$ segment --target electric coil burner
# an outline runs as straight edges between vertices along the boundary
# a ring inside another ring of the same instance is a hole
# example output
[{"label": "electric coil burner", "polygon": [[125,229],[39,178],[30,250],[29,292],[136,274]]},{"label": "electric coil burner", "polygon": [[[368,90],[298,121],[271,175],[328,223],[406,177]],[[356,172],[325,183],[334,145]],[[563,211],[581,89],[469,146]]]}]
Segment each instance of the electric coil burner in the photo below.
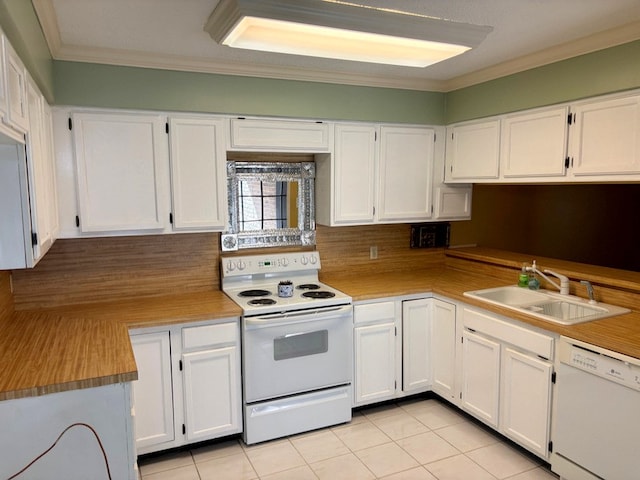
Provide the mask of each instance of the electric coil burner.
[{"label": "electric coil burner", "polygon": [[[235,256],[222,258],[222,290],[242,308],[242,361],[244,441],[251,444],[346,422],[351,419],[353,362],[353,307],[349,296],[319,281],[320,258],[317,251],[266,255]],[[286,295],[281,295],[281,285],[286,285]]]},{"label": "electric coil burner", "polygon": [[243,290],[237,294],[241,297],[262,297],[266,296],[271,295],[271,292],[267,290],[259,289],[252,289],[248,290]]}]

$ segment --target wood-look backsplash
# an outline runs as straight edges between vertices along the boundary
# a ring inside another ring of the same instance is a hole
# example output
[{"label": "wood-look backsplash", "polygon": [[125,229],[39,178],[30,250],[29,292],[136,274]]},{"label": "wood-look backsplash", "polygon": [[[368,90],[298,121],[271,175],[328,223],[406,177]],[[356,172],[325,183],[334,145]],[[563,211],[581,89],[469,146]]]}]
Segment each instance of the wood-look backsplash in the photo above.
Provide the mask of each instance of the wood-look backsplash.
[{"label": "wood-look backsplash", "polygon": [[[219,234],[214,233],[72,239],[59,239],[34,269],[13,271],[14,303],[17,310],[22,309],[97,302],[114,299],[177,294],[215,289],[220,289],[219,266]],[[444,264],[443,249],[409,249],[409,224],[328,228],[319,225],[317,229],[317,250],[321,252],[322,273],[365,274],[372,271],[393,271]],[[369,260],[369,246],[378,246],[378,260]],[[244,250],[239,254],[254,254],[257,250]]]}]

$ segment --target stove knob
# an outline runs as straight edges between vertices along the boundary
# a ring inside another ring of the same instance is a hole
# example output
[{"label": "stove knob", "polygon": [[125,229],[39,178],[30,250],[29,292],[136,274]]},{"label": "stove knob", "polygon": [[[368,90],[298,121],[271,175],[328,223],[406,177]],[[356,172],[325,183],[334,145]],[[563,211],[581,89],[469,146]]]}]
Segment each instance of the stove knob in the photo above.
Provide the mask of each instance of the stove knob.
[{"label": "stove knob", "polygon": [[308,261],[309,261],[307,257],[303,255],[301,258],[301,261],[302,265],[307,265]]},{"label": "stove knob", "polygon": [[230,272],[235,270],[235,266],[233,262],[233,261],[229,260],[227,264],[227,270]]},{"label": "stove knob", "polygon": [[311,264],[315,265],[316,264],[318,260],[316,256],[312,254],[310,257],[310,260]]},{"label": "stove knob", "polygon": [[287,267],[289,263],[288,259],[285,257],[284,256],[281,260],[281,265],[285,267]]},{"label": "stove knob", "polygon": [[246,267],[246,263],[241,260],[239,260],[237,264],[237,266],[239,270],[244,270]]}]

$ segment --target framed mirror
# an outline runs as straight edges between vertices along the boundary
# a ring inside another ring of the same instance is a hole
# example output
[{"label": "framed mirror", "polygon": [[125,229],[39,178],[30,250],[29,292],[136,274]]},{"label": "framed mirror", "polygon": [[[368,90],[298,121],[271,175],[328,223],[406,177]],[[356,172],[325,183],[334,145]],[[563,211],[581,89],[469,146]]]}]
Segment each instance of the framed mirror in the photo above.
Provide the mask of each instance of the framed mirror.
[{"label": "framed mirror", "polygon": [[314,162],[303,162],[293,163],[279,162],[227,161],[227,170],[229,222],[227,231],[222,234],[221,246],[223,251],[280,246],[315,245],[315,211],[314,198],[315,166]]}]

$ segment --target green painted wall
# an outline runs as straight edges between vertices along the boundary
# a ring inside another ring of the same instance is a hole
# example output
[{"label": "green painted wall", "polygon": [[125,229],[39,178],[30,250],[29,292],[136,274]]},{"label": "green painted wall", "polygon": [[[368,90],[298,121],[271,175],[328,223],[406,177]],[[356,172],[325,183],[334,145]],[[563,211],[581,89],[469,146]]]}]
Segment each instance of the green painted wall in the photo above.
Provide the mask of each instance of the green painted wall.
[{"label": "green painted wall", "polygon": [[640,88],[640,40],[536,68],[480,84],[450,92],[446,95],[445,120],[449,123],[568,101],[618,91]]},{"label": "green painted wall", "polygon": [[10,42],[20,57],[43,94],[49,102],[53,103],[54,97],[53,74],[53,62],[38,20],[31,2],[26,0],[0,0],[0,26],[8,38]]},{"label": "green painted wall", "polygon": [[173,71],[71,62],[55,61],[54,66],[56,104],[84,106],[241,114],[390,122],[429,124],[444,124],[444,93],[342,85]]}]

